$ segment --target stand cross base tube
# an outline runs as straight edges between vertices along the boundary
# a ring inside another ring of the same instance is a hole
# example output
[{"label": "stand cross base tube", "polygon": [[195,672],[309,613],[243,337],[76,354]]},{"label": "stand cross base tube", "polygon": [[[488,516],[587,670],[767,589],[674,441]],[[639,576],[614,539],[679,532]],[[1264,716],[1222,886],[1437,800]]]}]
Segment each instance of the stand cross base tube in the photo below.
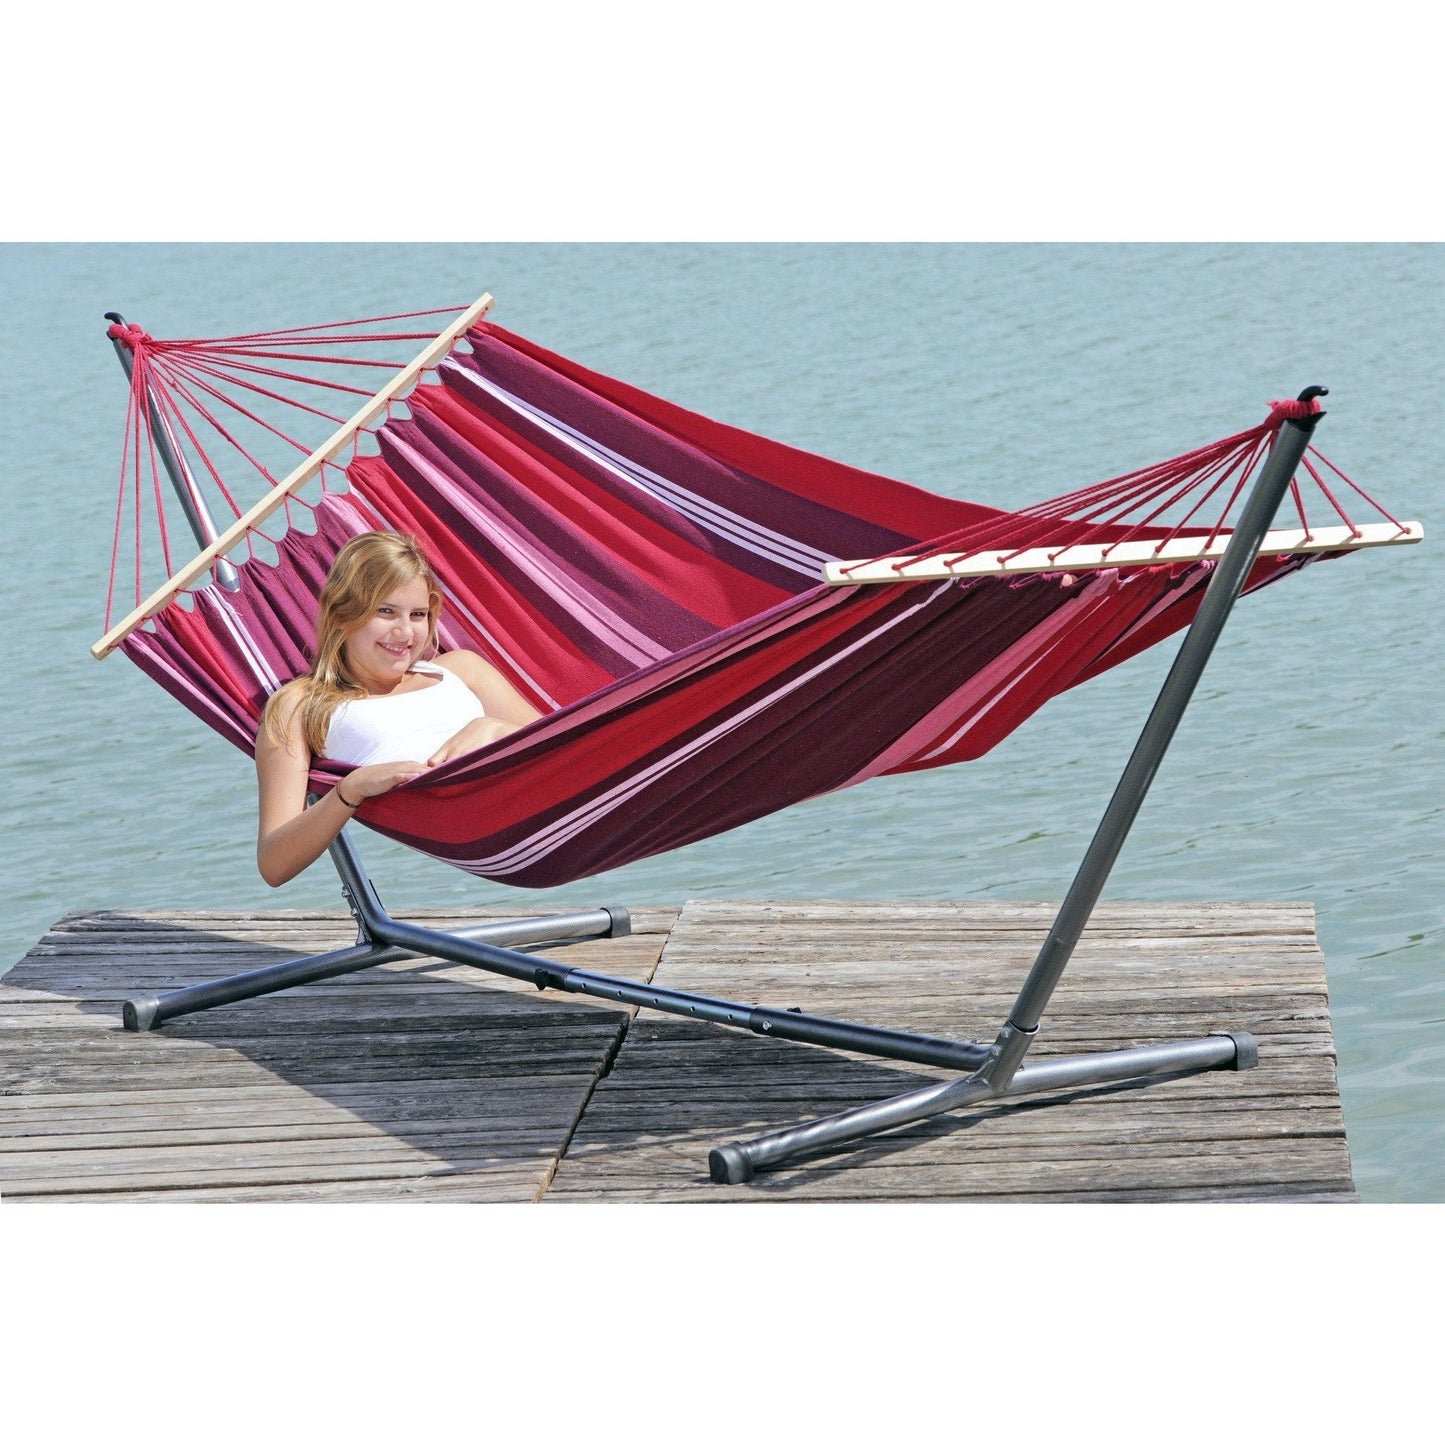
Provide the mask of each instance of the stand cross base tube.
[{"label": "stand cross base tube", "polygon": [[710,1151],[709,1175],[716,1184],[748,1182],[758,1170],[849,1142],[977,1104],[1008,1099],[1036,1093],[1224,1069],[1242,1070],[1254,1067],[1258,1060],[1257,1043],[1250,1034],[1231,1033],[1187,1041],[1047,1060],[1020,1067],[1003,1086],[990,1083],[985,1067],[965,1078],[951,1080],[743,1142],[723,1145]]}]

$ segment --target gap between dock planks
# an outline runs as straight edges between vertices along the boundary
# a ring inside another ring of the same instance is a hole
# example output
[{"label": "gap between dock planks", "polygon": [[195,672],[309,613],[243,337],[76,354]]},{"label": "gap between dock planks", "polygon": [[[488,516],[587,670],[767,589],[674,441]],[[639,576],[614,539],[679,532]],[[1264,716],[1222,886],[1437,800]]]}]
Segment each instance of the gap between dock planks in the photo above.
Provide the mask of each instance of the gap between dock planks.
[{"label": "gap between dock planks", "polygon": [[[76,1199],[601,1201],[1353,1199],[1354,1192],[1338,1095],[1324,968],[1308,903],[1104,903],[1097,910],[1045,1016],[1036,1057],[1248,1029],[1260,1039],[1260,1067],[963,1111],[725,1187],[708,1181],[707,1151],[718,1144],[895,1094],[938,1076],[937,1071],[824,1050],[554,992],[429,960],[406,961],[179,1020],[152,1034],[125,1034],[118,1019],[121,998],[351,943],[349,920],[329,914],[85,914],[62,920],[0,983],[0,1199]],[[991,1042],[1057,909],[1047,903],[772,902],[725,900],[633,911],[633,934],[559,948],[558,961],[674,988],[953,1037]],[[443,925],[506,915],[494,910],[426,921]]]}]

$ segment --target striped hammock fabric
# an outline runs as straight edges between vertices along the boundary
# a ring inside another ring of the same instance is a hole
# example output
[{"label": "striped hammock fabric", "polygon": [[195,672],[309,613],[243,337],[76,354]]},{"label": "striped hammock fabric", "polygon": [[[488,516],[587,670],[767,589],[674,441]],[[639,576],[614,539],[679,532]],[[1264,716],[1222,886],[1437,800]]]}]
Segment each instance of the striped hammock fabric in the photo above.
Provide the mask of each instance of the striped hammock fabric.
[{"label": "striped hammock fabric", "polygon": [[[380,527],[413,532],[425,542],[447,595],[442,642],[490,657],[546,715],[530,726],[360,808],[363,824],[474,874],[523,886],[553,886],[714,835],[793,803],[879,776],[974,759],[996,745],[1050,698],[1135,654],[1191,621],[1213,562],[859,586],[822,585],[825,563],[942,551],[1175,537],[1181,527],[1131,519],[1084,492],[1019,514],[951,500],[714,422],[571,362],[487,322],[479,322],[375,432],[374,454],[354,456],[314,504],[311,520],[276,537],[277,560],[241,560],[237,592],[202,585],[168,606],[120,644],[133,661],[231,743],[250,752],[266,695],[308,666],[315,601],[332,557],[349,536]],[[1257,429],[1115,485],[1110,495],[1136,505],[1147,474],[1217,489],[1232,465],[1231,496],[1281,424],[1275,413]],[[1251,590],[1284,577],[1311,558],[1261,558],[1248,581]],[[318,762],[313,782],[324,790],[345,772]]]}]

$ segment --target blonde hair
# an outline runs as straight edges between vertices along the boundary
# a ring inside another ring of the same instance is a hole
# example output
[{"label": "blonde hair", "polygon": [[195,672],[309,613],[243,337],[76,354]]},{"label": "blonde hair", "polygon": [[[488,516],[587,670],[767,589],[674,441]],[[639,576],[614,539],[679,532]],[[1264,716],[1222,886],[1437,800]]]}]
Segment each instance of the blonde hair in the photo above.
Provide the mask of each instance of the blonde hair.
[{"label": "blonde hair", "polygon": [[313,757],[322,755],[332,714],[341,701],[366,695],[366,689],[348,673],[344,651],[347,638],[372,615],[390,592],[419,579],[427,585],[429,628],[424,654],[431,655],[436,651],[443,593],[428,559],[415,536],[394,532],[371,532],[352,538],[336,556],[319,597],[316,627],[316,641],[311,669],[271,696],[263,713],[262,726],[270,741],[281,746],[286,741],[282,699],[296,699],[305,744]]}]

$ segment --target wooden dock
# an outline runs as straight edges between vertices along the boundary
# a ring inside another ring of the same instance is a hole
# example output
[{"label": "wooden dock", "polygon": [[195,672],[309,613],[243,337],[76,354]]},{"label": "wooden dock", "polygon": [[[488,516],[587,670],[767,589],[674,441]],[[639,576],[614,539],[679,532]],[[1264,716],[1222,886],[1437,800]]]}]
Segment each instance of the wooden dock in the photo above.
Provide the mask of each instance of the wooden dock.
[{"label": "wooden dock", "polygon": [[[1323,967],[1308,903],[1102,903],[1045,1015],[1033,1058],[1247,1030],[1259,1038],[1260,1066],[974,1108],[789,1165],[739,1186],[709,1182],[709,1148],[917,1087],[937,1073],[551,992],[433,961],[412,960],[175,1020],[151,1034],[122,1030],[121,1000],[355,942],[345,914],[91,913],[65,917],[0,982],[0,1200],[19,1201],[990,1201],[1354,1200]],[[632,935],[559,948],[558,961],[682,990],[991,1043],[1055,913],[1055,904],[1003,903],[695,901],[678,908],[634,908]],[[503,915],[496,912],[406,915],[442,927]]]}]

